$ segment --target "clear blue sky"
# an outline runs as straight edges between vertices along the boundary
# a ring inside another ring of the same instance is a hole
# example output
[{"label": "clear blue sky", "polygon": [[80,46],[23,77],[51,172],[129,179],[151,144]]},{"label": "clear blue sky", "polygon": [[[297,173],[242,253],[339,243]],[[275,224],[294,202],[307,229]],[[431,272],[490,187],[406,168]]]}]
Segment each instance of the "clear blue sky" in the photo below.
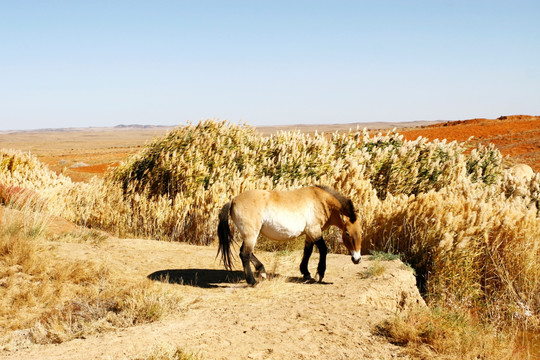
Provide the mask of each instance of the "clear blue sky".
[{"label": "clear blue sky", "polygon": [[280,1],[276,0],[230,1],[0,1],[0,130],[57,127],[113,126],[120,124],[150,124],[175,125],[212,118],[252,124],[337,123],[377,121],[449,120],[517,114],[540,115],[540,1],[437,1],[360,1]]}]

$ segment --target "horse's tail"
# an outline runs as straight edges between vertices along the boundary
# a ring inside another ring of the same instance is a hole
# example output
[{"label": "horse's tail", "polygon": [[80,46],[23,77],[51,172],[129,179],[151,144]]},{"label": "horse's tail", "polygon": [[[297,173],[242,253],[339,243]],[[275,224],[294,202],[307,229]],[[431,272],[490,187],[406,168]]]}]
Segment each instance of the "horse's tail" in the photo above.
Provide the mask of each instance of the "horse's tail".
[{"label": "horse's tail", "polygon": [[229,215],[231,206],[231,202],[227,202],[222,208],[219,215],[218,235],[219,239],[219,243],[217,255],[218,257],[221,253],[222,262],[227,270],[232,270],[232,259],[231,244],[232,240],[231,237],[231,233],[229,225]]}]

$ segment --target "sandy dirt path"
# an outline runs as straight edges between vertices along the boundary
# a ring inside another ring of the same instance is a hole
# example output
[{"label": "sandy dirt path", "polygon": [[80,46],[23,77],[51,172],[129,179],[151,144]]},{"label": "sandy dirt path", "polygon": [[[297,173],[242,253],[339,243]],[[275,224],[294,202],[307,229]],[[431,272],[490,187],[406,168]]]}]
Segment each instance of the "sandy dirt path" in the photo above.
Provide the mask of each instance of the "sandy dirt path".
[{"label": "sandy dirt path", "polygon": [[[168,275],[170,283],[164,284],[169,290],[182,292],[185,305],[182,311],[172,314],[157,322],[95,335],[57,345],[33,345],[24,350],[0,353],[0,359],[132,359],[149,353],[154,346],[178,346],[205,359],[378,359],[406,358],[401,349],[373,333],[374,326],[395,313],[421,302],[412,273],[398,260],[381,263],[385,269],[381,275],[365,279],[365,270],[376,263],[367,257],[358,265],[352,264],[348,255],[329,255],[326,284],[304,284],[297,278],[300,253],[285,254],[257,253],[272,277],[253,288],[247,286],[239,271],[231,273],[225,272],[215,258],[216,251],[212,248],[144,240],[110,239],[99,245],[64,243],[57,244],[59,250],[75,258],[101,257],[109,260],[113,266],[124,269],[127,277],[151,277],[157,280],[162,275]],[[315,253],[309,267],[314,271],[318,259]]]}]

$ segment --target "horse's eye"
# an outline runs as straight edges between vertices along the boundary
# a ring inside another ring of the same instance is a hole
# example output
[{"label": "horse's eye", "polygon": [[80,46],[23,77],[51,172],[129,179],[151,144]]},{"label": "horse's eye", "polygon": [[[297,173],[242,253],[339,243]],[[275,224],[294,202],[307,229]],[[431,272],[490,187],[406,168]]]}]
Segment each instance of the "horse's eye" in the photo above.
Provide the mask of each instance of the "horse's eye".
[{"label": "horse's eye", "polygon": [[345,234],[347,237],[351,237],[350,236],[349,232],[345,232]]}]

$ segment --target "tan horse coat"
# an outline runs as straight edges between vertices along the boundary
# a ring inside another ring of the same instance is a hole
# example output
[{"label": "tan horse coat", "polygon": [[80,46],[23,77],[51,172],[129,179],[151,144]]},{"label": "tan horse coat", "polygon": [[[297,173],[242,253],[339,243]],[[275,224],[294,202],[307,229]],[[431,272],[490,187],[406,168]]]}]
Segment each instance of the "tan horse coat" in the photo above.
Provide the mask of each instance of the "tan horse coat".
[{"label": "tan horse coat", "polygon": [[[250,283],[255,283],[250,276],[249,261],[253,262],[259,272],[265,274],[263,265],[252,255],[259,233],[270,239],[285,241],[306,234],[306,243],[301,268],[304,277],[311,279],[306,267],[314,245],[318,247],[320,252],[326,254],[327,250],[322,235],[323,231],[330,226],[336,226],[342,230],[343,242],[351,254],[353,262],[360,262],[361,231],[352,202],[341,194],[327,187],[312,186],[290,191],[282,191],[252,190],[240,194],[223,207],[220,216],[220,226],[217,231],[220,236],[220,247],[217,254],[222,253],[225,266],[231,268],[231,263],[227,253],[230,249],[226,238],[230,230],[225,222],[230,218],[234,223],[243,241],[240,254],[246,274],[246,279]],[[324,276],[325,264],[325,258],[318,268],[319,281]]]}]

